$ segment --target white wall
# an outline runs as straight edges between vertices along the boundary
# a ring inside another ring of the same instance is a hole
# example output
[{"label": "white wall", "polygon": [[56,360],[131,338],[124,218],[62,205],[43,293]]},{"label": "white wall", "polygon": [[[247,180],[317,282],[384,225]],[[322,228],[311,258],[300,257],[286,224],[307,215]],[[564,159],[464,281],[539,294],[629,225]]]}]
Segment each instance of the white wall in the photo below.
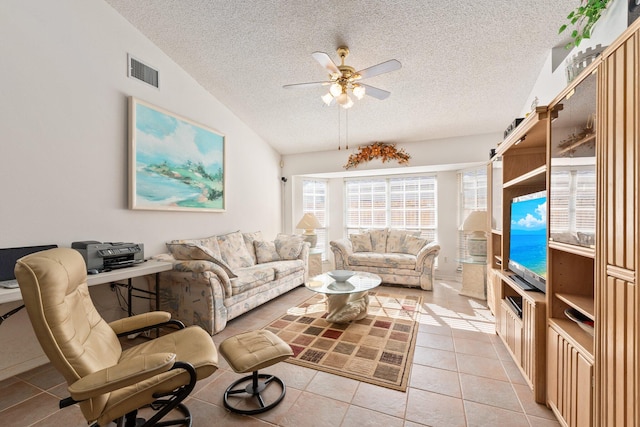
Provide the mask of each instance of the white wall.
[{"label": "white wall", "polygon": [[[2,201],[0,208],[0,248],[53,243],[68,247],[74,241],[86,240],[143,242],[146,257],[165,251],[164,242],[176,238],[202,237],[240,229],[246,231],[262,230],[266,237],[274,237],[281,227],[280,155],[107,4],[101,0],[3,0],[0,4],[0,178]],[[227,210],[223,213],[137,211],[127,210],[127,97],[132,95],[215,129],[226,135],[226,172]],[[0,325],[0,379],[41,362],[41,354],[23,312]],[[160,70],[160,91],[127,76],[127,52]],[[100,299],[106,310],[116,306],[115,296],[106,285],[91,291],[105,294]],[[0,315],[14,308],[13,304],[0,305]]]},{"label": "white wall", "polygon": [[[590,39],[583,39],[578,47],[574,47],[566,52],[567,58],[571,58],[574,55],[599,45],[608,47],[627,27],[627,0],[614,0],[601,17],[594,27]],[[522,117],[531,110],[530,105],[537,96],[539,101],[538,106],[549,105],[554,99],[568,84],[566,77],[566,65],[564,61],[553,71],[553,65],[552,52],[549,52],[547,59],[519,116]],[[569,27],[565,31],[568,35],[574,27]]]},{"label": "white wall", "polygon": [[[400,174],[427,172],[437,173],[438,187],[438,240],[441,246],[438,269],[438,277],[450,277],[456,274],[458,193],[456,171],[468,165],[484,163],[488,161],[490,148],[495,148],[502,136],[497,133],[481,135],[417,142],[397,145],[398,150],[402,148],[412,156],[409,168],[392,163],[383,164],[378,160],[361,165],[353,171],[345,171],[343,167],[349,155],[357,149],[341,150],[284,156],[282,172],[288,179],[284,210],[285,220],[285,230],[292,233],[296,222],[302,215],[301,187],[302,179],[306,176],[324,177],[329,179],[329,224],[328,235],[329,241],[344,237],[344,196],[343,181],[344,177],[361,175]],[[333,256],[328,252],[329,268],[333,268]]]}]

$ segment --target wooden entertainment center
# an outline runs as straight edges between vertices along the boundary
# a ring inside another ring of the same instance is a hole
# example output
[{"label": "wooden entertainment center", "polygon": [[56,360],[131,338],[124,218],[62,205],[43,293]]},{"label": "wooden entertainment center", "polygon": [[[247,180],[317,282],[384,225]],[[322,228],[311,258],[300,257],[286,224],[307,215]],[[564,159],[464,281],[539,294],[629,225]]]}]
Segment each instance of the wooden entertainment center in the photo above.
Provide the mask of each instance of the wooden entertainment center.
[{"label": "wooden entertainment center", "polygon": [[[546,107],[537,107],[499,145],[488,167],[491,232],[488,238],[487,299],[496,319],[496,330],[533,391],[536,401],[548,405],[564,426],[640,426],[640,293],[637,289],[637,270],[640,259],[639,210],[640,206],[638,166],[640,162],[640,22],[636,21]],[[508,267],[510,253],[511,203],[515,197],[546,190],[547,244],[546,293],[527,291],[518,285]]]}]

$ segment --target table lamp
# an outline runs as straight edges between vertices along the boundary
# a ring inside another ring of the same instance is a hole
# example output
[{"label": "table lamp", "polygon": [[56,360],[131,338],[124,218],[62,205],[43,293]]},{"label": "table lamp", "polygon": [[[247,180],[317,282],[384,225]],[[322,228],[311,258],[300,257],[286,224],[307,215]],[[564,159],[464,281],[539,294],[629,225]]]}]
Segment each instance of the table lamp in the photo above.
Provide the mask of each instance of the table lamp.
[{"label": "table lamp", "polygon": [[310,243],[311,248],[315,247],[317,243],[317,236],[314,231],[316,228],[320,228],[321,225],[316,217],[311,213],[305,213],[302,218],[299,222],[296,227],[298,229],[304,229],[305,231],[303,234],[304,240]]},{"label": "table lamp", "polygon": [[469,255],[472,259],[481,261],[486,259],[487,254],[486,231],[488,230],[487,215],[487,211],[472,211],[467,217],[460,228],[464,232],[469,234],[467,237],[467,248]]}]

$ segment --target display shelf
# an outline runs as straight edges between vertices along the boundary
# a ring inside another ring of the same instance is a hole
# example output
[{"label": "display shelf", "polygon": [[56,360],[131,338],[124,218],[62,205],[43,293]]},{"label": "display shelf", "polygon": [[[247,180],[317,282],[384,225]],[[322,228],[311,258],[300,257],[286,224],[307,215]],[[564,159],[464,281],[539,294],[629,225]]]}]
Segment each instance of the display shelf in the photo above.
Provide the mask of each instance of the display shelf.
[{"label": "display shelf", "polygon": [[550,240],[548,245],[550,249],[558,250],[580,256],[595,259],[595,248],[589,248],[560,242],[556,242],[552,240]]},{"label": "display shelf", "polygon": [[561,149],[558,153],[559,154],[564,154],[569,152],[572,150],[574,150],[582,145],[595,140],[596,136],[595,133],[594,133],[580,139],[580,140],[574,142],[568,146]]},{"label": "display shelf", "polygon": [[564,302],[569,306],[579,311],[585,315],[594,322],[595,320],[595,306],[593,296],[588,296],[572,294],[556,293],[555,297]]},{"label": "display shelf", "polygon": [[540,186],[545,185],[546,181],[546,165],[542,165],[509,181],[504,183],[504,188],[519,187],[524,186],[529,187]]}]

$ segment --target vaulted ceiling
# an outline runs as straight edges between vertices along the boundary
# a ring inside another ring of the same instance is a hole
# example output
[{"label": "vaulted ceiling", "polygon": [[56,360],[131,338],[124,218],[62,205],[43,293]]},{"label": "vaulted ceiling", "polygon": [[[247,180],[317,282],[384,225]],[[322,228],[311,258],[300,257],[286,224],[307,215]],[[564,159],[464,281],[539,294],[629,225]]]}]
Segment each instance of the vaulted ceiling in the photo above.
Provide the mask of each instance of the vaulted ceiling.
[{"label": "vaulted ceiling", "polygon": [[[557,31],[567,14],[579,4],[579,0],[541,0],[525,2],[508,0],[446,1],[424,0],[341,1],[295,0],[105,0],[282,155],[336,149],[339,137],[344,145],[348,126],[348,141],[351,146],[377,141],[402,143],[476,134],[501,133],[520,112],[551,49],[564,43]],[[359,70],[394,58],[403,63],[400,70],[367,79],[366,83],[392,93],[383,101],[367,96],[346,112],[337,106],[325,107],[320,98],[327,90],[323,87],[289,90],[281,88],[286,84],[327,80],[328,74],[310,55],[316,51],[326,52],[339,65],[336,48],[347,45],[351,53],[345,62]]]}]

